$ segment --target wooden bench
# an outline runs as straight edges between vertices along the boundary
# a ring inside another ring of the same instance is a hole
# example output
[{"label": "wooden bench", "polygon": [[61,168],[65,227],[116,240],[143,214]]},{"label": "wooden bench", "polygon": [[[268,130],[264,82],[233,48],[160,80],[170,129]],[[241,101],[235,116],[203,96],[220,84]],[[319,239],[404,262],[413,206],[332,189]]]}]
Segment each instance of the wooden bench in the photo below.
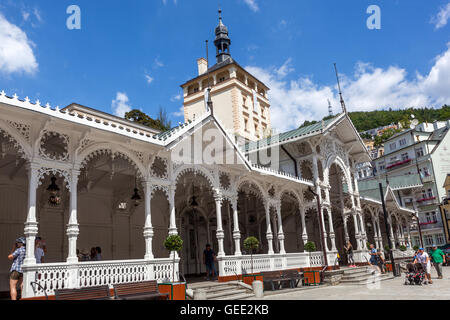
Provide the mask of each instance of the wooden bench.
[{"label": "wooden bench", "polygon": [[272,271],[268,272],[262,272],[261,274],[263,277],[264,286],[266,283],[270,283],[272,291],[279,288],[280,286],[280,282],[284,280],[282,276],[280,271]]},{"label": "wooden bench", "polygon": [[287,271],[282,271],[282,274],[283,282],[289,282],[290,289],[291,288],[296,288],[298,285],[303,279],[303,273],[301,273],[296,270],[285,270]]},{"label": "wooden bench", "polygon": [[121,300],[151,300],[168,299],[170,293],[160,293],[159,290],[158,285],[156,280],[152,281],[148,281],[136,283],[132,283],[118,284],[113,286],[114,290],[115,298]]},{"label": "wooden bench", "polygon": [[55,290],[55,299],[58,300],[111,300],[109,286],[105,285],[106,286],[89,287],[77,289],[61,289]]}]

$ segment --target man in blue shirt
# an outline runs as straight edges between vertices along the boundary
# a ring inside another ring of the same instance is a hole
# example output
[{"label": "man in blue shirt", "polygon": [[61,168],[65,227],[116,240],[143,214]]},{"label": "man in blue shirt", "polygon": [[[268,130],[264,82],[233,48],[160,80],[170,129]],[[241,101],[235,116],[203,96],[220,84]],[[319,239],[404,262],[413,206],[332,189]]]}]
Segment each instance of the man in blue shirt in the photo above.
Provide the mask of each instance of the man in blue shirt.
[{"label": "man in blue shirt", "polygon": [[17,300],[17,284],[20,284],[22,291],[23,283],[22,284],[23,277],[23,273],[22,266],[26,255],[26,251],[25,247],[26,241],[22,236],[15,241],[15,245],[11,253],[8,257],[8,259],[13,261],[10,271],[10,292],[11,300]]},{"label": "man in blue shirt", "polygon": [[370,253],[369,253],[371,257],[370,258],[369,263],[373,266],[374,266],[376,270],[380,273],[382,272],[378,266],[378,260],[377,258],[378,254],[376,249],[373,244],[370,244]]}]

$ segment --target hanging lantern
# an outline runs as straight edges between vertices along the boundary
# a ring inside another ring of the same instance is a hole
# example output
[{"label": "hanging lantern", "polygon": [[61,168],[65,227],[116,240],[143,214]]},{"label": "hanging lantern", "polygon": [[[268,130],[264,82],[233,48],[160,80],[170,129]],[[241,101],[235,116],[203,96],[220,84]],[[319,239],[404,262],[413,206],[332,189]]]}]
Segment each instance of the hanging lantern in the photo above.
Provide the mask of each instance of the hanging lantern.
[{"label": "hanging lantern", "polygon": [[139,194],[139,191],[137,187],[137,178],[135,178],[135,184],[134,193],[132,197],[131,198],[132,201],[134,201],[134,204],[136,207],[139,206],[141,198]]},{"label": "hanging lantern", "polygon": [[195,208],[199,206],[196,200],[196,198],[197,197],[193,196],[190,204],[191,207]]},{"label": "hanging lantern", "polygon": [[195,187],[193,184],[193,193],[192,191],[193,196],[190,203],[190,206],[195,209],[196,208],[199,206],[198,202],[196,200],[195,191]]},{"label": "hanging lantern", "polygon": [[52,206],[56,206],[60,205],[61,201],[59,194],[60,189],[56,183],[57,178],[53,176],[51,179],[51,183],[47,189],[48,192],[49,190],[50,195],[48,200],[50,205]]}]

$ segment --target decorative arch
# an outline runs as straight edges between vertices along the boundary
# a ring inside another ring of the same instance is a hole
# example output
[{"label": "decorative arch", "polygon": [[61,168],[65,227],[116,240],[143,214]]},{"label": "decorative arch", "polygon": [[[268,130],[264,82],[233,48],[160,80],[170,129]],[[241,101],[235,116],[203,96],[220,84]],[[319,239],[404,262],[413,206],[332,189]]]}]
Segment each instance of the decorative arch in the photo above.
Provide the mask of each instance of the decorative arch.
[{"label": "decorative arch", "polygon": [[263,202],[265,205],[267,202],[267,195],[265,191],[264,193],[264,189],[260,183],[253,179],[248,177],[242,177],[244,178],[238,180],[236,186],[235,190],[238,192],[245,183],[256,186],[257,192],[258,190],[257,194],[254,195],[260,198]]},{"label": "decorative arch", "polygon": [[283,187],[278,193],[276,198],[281,200],[283,195],[285,194],[289,194],[293,195],[296,199],[298,203],[299,209],[302,205],[303,201],[303,197],[301,196],[295,191],[286,187]]},{"label": "decorative arch", "polygon": [[202,175],[208,182],[213,190],[218,188],[218,185],[217,180],[213,174],[208,170],[202,166],[200,165],[195,166],[189,165],[182,165],[175,170],[173,174],[175,186],[176,185],[178,184],[178,180],[185,174],[191,172],[193,173]]},{"label": "decorative arch", "polygon": [[136,170],[139,177],[143,179],[146,179],[148,175],[146,170],[143,164],[139,159],[137,155],[133,154],[133,152],[124,147],[120,145],[115,145],[113,146],[109,143],[97,143],[88,147],[81,152],[75,155],[75,161],[81,168],[85,167],[86,163],[94,157],[101,154],[108,154],[112,156],[119,156],[123,158],[129,162]]},{"label": "decorative arch", "polygon": [[19,133],[16,128],[15,128],[6,121],[0,120],[0,135],[2,135],[9,140],[14,143],[14,147],[18,150],[19,153],[24,159],[29,160],[32,158],[33,153],[31,144],[26,140],[24,136]]},{"label": "decorative arch", "polygon": [[346,168],[345,162],[338,156],[337,155],[333,155],[327,159],[327,163],[326,170],[329,171],[329,170],[333,164],[337,165],[342,171],[346,180],[348,186],[352,185],[352,181],[351,176],[349,176],[347,171]]}]

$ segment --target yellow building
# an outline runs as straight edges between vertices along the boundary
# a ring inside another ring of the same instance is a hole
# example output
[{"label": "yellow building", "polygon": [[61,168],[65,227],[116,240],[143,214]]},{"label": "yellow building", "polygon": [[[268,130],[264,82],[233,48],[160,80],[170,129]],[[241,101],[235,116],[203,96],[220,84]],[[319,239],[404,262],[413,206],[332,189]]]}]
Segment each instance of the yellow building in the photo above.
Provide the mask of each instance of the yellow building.
[{"label": "yellow building", "polygon": [[[223,24],[221,15],[219,15],[219,25],[215,28],[216,64],[209,68],[207,59],[203,58],[197,59],[198,69],[198,76],[182,85],[184,96],[184,110],[185,122],[192,121],[207,112],[207,91],[210,87],[214,115],[222,124],[228,132],[242,137],[250,141],[255,141],[271,135],[270,105],[267,95],[269,88],[239,65],[231,56],[230,51],[231,41],[228,34],[228,28]],[[214,108],[214,106],[225,106],[231,106],[231,110],[227,108]]]},{"label": "yellow building", "polygon": [[444,229],[446,239],[447,243],[450,243],[450,190],[450,173],[449,175],[448,173],[443,186],[445,189],[446,195],[444,198],[440,207]]}]

